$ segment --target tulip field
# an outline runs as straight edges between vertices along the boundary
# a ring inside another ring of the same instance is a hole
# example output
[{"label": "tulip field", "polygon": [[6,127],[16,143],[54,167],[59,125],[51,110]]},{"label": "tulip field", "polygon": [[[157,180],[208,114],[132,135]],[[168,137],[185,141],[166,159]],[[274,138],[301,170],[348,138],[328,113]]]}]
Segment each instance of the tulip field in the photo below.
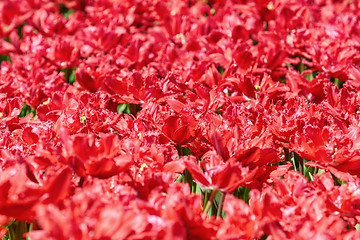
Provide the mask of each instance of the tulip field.
[{"label": "tulip field", "polygon": [[360,1],[356,0],[0,0],[0,239],[5,240],[129,240],[152,239],[156,240],[209,239],[232,240],[360,240]]}]

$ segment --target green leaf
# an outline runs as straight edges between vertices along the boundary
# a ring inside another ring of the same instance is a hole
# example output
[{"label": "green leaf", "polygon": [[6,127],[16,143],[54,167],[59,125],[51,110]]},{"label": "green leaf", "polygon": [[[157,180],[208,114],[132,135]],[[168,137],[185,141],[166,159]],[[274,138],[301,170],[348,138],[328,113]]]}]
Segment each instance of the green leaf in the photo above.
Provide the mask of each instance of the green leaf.
[{"label": "green leaf", "polygon": [[347,182],[345,181],[343,181],[338,178],[333,174],[331,173],[332,176],[334,181],[335,185],[339,185],[339,186]]},{"label": "green leaf", "polygon": [[219,66],[218,65],[217,69],[219,72],[221,76],[222,76],[225,70],[223,67]]},{"label": "green leaf", "polygon": [[22,222],[14,220],[12,221],[6,225],[6,227],[8,231],[7,239],[12,240],[18,240],[25,239],[23,236],[23,234],[29,231],[31,225],[26,223],[27,222]]},{"label": "green leaf", "polygon": [[31,107],[24,103],[23,107],[19,115],[17,116],[19,117],[23,117],[31,113],[33,113],[34,117],[35,120],[37,118],[36,114],[36,110],[31,108]]},{"label": "green leaf", "polygon": [[203,192],[201,188],[198,184],[194,184],[196,185],[195,193],[198,194],[203,194]]},{"label": "green leaf", "polygon": [[183,156],[189,156],[191,154],[191,150],[187,147],[182,147],[182,152]]},{"label": "green leaf", "polygon": [[223,107],[222,106],[220,107],[216,110],[216,114],[223,116],[221,115],[223,115],[222,111]]},{"label": "green leaf", "polygon": [[243,199],[247,204],[249,201],[249,193],[251,189],[250,189],[245,186],[244,187],[240,187],[236,190],[233,193],[234,196],[238,198]]},{"label": "green leaf", "polygon": [[61,14],[66,18],[68,19],[70,14],[75,12],[76,11],[72,9],[68,9],[64,4],[59,4],[59,10],[60,14]]},{"label": "green leaf", "polygon": [[183,174],[183,178],[182,179],[184,183],[188,183],[191,191],[192,193],[196,192],[196,184],[193,179],[190,173],[187,169],[185,169]]},{"label": "green leaf", "polygon": [[356,224],[355,227],[356,230],[360,230],[360,224]]},{"label": "green leaf", "polygon": [[117,107],[117,113],[125,113],[130,114],[130,111],[129,104],[119,104]]},{"label": "green leaf", "polygon": [[182,182],[183,180],[183,175],[182,174],[174,181],[177,182]]},{"label": "green leaf", "polygon": [[313,180],[313,175],[315,168],[313,167],[308,166],[304,165],[305,170],[304,172],[304,176],[308,178],[309,182]]},{"label": "green leaf", "polygon": [[70,73],[69,79],[69,83],[72,84],[76,81],[74,72],[73,69]]},{"label": "green leaf", "polygon": [[253,44],[254,46],[258,44],[258,41],[254,39],[251,38],[253,42]]},{"label": "green leaf", "polygon": [[75,68],[65,68],[57,71],[60,72],[64,72],[65,81],[68,83],[72,85],[76,80],[74,72],[77,69]]},{"label": "green leaf", "polygon": [[8,234],[4,236],[3,235],[2,240],[10,240],[10,236]]},{"label": "green leaf", "polygon": [[334,83],[334,85],[336,85],[340,90],[343,86],[343,83],[345,83],[337,78],[335,78],[331,77],[330,80],[330,81]]},{"label": "green leaf", "polygon": [[265,234],[258,240],[264,240],[269,236]]},{"label": "green leaf", "polygon": [[11,59],[10,56],[4,55],[0,55],[0,63],[3,61],[10,61],[11,63]]},{"label": "green leaf", "polygon": [[20,40],[23,38],[22,30],[23,28],[26,24],[26,22],[24,22],[24,23],[17,27],[16,27],[18,35]]}]

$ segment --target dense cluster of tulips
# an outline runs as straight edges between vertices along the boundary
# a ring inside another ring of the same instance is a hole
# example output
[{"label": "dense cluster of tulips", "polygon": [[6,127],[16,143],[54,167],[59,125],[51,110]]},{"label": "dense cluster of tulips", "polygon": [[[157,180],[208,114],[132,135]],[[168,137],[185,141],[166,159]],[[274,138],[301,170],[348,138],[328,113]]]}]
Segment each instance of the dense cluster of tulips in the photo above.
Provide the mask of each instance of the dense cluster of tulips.
[{"label": "dense cluster of tulips", "polygon": [[35,240],[54,239],[95,240],[118,239],[322,239],[360,239],[360,53],[360,3],[355,0],[112,0],[2,0],[0,5],[0,236],[4,239],[28,239]]}]

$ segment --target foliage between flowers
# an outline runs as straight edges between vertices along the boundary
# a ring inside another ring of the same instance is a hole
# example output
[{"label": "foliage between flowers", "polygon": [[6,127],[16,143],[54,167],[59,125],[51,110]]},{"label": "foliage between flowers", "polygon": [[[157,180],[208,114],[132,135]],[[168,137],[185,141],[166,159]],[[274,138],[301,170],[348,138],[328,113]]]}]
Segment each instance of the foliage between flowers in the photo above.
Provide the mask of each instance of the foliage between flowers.
[{"label": "foliage between flowers", "polygon": [[359,15],[360,5],[359,1],[313,0],[284,1],[252,0],[163,1],[157,0],[8,0],[0,2],[0,179],[0,236],[4,239],[310,239],[360,239],[360,118],[358,113],[360,105],[360,34]]}]

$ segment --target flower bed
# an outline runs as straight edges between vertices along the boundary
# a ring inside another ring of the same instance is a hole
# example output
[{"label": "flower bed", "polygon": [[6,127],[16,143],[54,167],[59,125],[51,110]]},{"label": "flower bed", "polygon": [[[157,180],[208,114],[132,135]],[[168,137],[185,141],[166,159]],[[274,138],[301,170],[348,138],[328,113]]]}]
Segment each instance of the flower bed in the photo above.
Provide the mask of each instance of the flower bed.
[{"label": "flower bed", "polygon": [[6,0],[0,2],[0,223],[0,236],[4,239],[225,239],[360,239],[360,107],[360,5],[359,1],[313,0],[203,0],[168,0]]}]

